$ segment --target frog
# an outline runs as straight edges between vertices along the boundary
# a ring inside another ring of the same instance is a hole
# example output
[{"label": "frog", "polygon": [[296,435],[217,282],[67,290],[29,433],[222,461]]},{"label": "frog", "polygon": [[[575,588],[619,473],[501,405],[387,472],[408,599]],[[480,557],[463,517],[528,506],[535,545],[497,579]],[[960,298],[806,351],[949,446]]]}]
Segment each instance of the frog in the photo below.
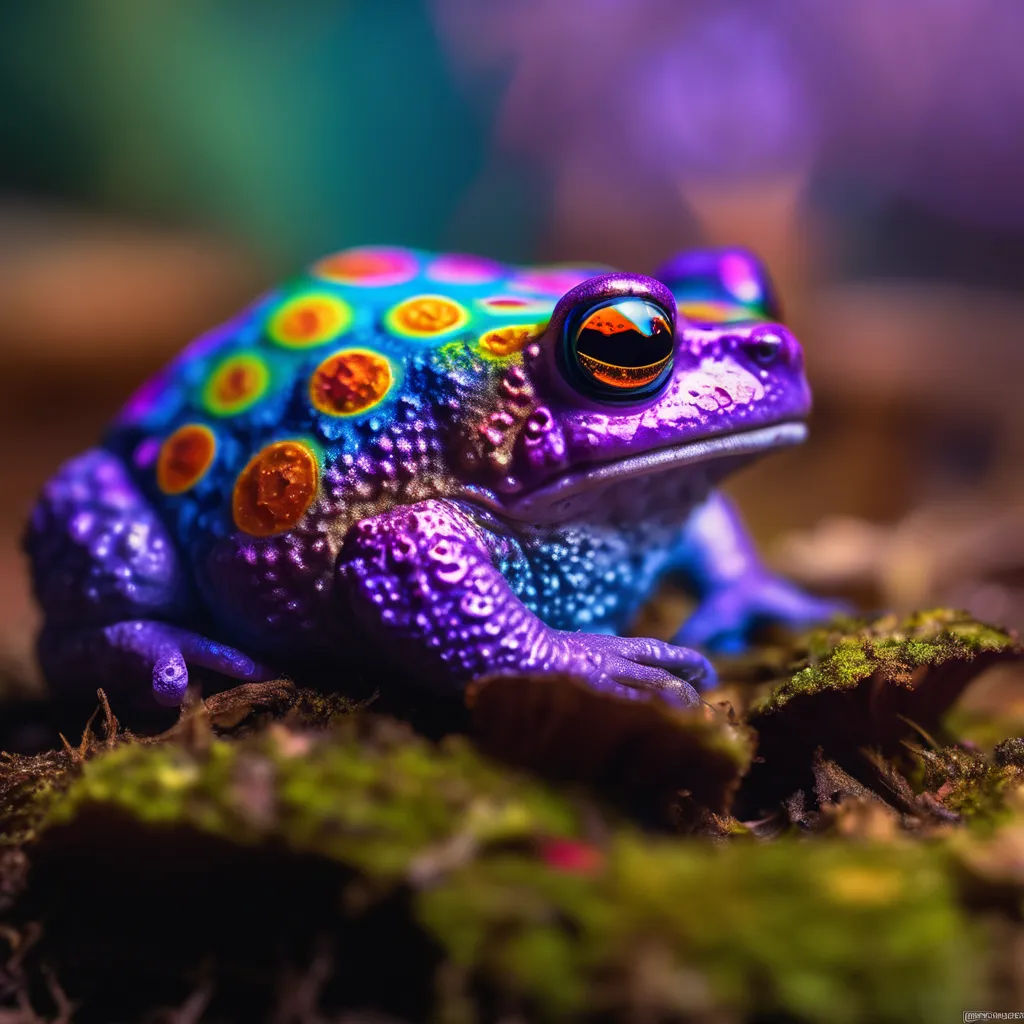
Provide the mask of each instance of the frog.
[{"label": "frog", "polygon": [[[324,256],[193,342],[133,394],[96,445],[62,465],[41,490],[23,539],[44,621],[36,644],[42,669],[57,694],[117,684],[149,706],[180,707],[196,673],[216,687],[280,679],[340,678],[374,664],[423,693],[465,695],[483,679],[499,675],[568,676],[604,696],[690,707],[717,681],[709,653],[742,649],[765,621],[795,627],[829,618],[842,606],[804,591],[767,569],[720,483],[741,465],[805,440],[811,398],[800,344],[783,321],[774,286],[760,259],[741,248],[681,252],[647,275],[587,263],[516,265],[481,256],[366,244]],[[691,586],[697,607],[670,641],[628,635],[629,626],[657,586],[671,576]]]}]

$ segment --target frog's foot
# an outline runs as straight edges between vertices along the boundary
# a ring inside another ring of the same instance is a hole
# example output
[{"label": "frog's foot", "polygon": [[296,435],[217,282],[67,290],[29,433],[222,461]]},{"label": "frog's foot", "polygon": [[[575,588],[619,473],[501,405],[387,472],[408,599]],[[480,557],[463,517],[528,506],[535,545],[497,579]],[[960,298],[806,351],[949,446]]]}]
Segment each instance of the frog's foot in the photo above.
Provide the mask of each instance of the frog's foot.
[{"label": "frog's foot", "polygon": [[673,641],[677,643],[723,653],[733,653],[743,650],[749,643],[751,634],[760,625],[774,623],[795,629],[805,628],[851,611],[850,606],[840,601],[813,597],[783,578],[764,572],[758,572],[746,576],[710,593],[679,631]]},{"label": "frog's foot", "polygon": [[570,674],[601,691],[635,699],[653,695],[676,704],[691,704],[699,700],[692,684],[707,684],[714,674],[703,655],[654,640],[567,632],[552,628],[521,603],[487,553],[477,529],[461,510],[443,501],[429,500],[362,521],[348,532],[339,561],[338,596],[360,628],[360,635],[383,655],[418,679],[444,688],[459,688],[484,676]]},{"label": "frog's foot", "polygon": [[54,629],[46,629],[39,640],[39,655],[47,676],[56,686],[74,684],[78,690],[86,680],[90,685],[110,689],[127,685],[137,690],[148,685],[155,700],[163,706],[173,707],[181,704],[189,682],[189,667],[206,669],[241,681],[260,681],[275,678],[276,673],[239,651],[188,630],[153,620],[130,620],[103,627],[68,632]]},{"label": "frog's foot", "polygon": [[569,670],[585,679],[594,689],[621,697],[640,699],[653,692],[668,702],[682,706],[701,703],[695,687],[710,688],[716,682],[716,674],[709,661],[697,651],[652,639],[552,631],[556,642],[568,648]]}]

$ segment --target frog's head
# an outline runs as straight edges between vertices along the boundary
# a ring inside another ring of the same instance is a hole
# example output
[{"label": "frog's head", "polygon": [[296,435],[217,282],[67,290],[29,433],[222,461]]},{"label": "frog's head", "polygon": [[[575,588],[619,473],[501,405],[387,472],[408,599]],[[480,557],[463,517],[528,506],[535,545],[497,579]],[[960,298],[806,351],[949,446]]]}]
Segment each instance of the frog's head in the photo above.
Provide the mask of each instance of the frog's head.
[{"label": "frog's head", "polygon": [[[589,278],[562,295],[544,332],[524,348],[522,366],[511,375],[519,385],[518,413],[498,410],[507,425],[505,440],[509,472],[485,492],[487,502],[510,518],[536,522],[567,518],[592,506],[613,488],[622,497],[622,482],[647,479],[658,474],[682,497],[688,483],[698,492],[737,466],[769,450],[803,441],[810,400],[800,344],[779,321],[770,285],[758,262],[739,250],[682,256],[660,268],[655,277],[613,272]],[[515,403],[516,387],[508,388],[510,411]]]}]

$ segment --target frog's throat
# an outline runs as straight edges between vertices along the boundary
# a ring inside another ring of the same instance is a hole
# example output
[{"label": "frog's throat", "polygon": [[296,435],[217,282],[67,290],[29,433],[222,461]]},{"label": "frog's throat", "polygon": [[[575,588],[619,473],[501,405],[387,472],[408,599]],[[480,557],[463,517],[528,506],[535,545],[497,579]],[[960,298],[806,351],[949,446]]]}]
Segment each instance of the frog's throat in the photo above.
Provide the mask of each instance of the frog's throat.
[{"label": "frog's throat", "polygon": [[[807,436],[807,427],[803,422],[791,421],[743,432],[725,434],[649,451],[608,462],[595,464],[563,475],[550,482],[515,499],[494,502],[504,515],[515,520],[533,521],[559,507],[567,510],[577,496],[611,483],[720,460],[739,463],[774,449],[803,443]],[[477,493],[474,497],[478,502],[483,496]]]}]

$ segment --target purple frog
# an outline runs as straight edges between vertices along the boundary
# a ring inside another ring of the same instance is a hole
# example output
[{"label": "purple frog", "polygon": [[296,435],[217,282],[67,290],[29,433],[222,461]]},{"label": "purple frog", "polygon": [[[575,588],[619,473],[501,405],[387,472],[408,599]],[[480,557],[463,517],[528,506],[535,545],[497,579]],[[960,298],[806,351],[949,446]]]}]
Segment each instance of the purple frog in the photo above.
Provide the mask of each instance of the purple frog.
[{"label": "purple frog", "polygon": [[[191,668],[245,681],[329,673],[368,663],[388,665],[413,682],[457,692],[475,678],[496,673],[569,673],[603,693],[689,704],[716,678],[703,650],[738,649],[759,621],[806,624],[838,610],[766,571],[717,482],[727,473],[772,449],[802,442],[810,400],[799,344],[781,322],[769,280],[757,259],[742,250],[702,251],[676,257],[650,277],[591,266],[510,266],[473,256],[369,246],[335,253],[199,340],[130,400],[100,445],[67,462],[45,486],[25,538],[45,619],[38,652],[51,685],[66,693],[119,683],[170,707],[182,703]],[[620,636],[660,578],[671,572],[687,578],[701,603],[672,642]]]}]

